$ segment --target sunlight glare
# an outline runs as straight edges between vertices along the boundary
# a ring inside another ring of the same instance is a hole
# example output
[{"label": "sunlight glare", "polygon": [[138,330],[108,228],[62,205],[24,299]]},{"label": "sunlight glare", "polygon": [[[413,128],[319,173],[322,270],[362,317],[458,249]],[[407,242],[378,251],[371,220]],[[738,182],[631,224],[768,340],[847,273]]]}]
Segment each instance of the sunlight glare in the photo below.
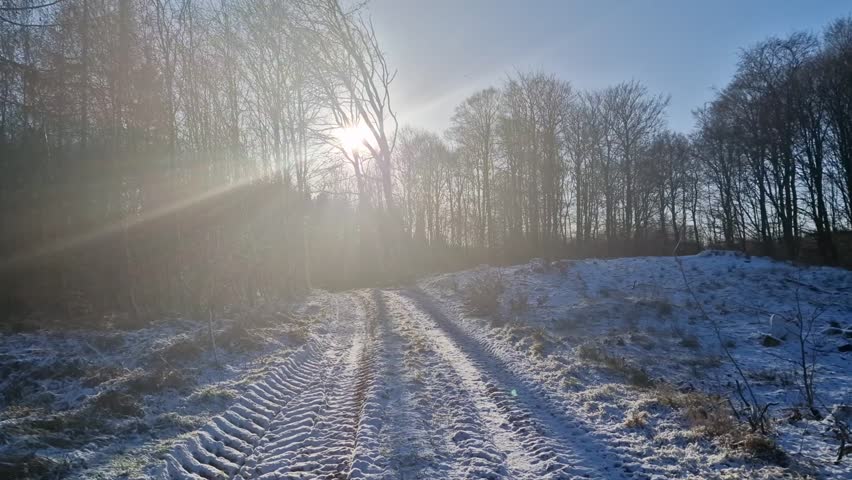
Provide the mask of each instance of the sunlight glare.
[{"label": "sunlight glare", "polygon": [[336,135],[337,136],[342,148],[348,153],[359,153],[365,150],[371,132],[364,124],[358,124],[350,127],[344,127],[337,130]]}]

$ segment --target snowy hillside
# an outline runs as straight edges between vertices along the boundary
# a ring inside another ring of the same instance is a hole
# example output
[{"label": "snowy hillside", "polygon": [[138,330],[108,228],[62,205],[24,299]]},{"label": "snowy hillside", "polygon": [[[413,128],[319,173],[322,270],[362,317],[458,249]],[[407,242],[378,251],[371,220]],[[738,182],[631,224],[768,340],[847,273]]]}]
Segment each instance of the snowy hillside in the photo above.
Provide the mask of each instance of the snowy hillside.
[{"label": "snowy hillside", "polygon": [[[852,272],[838,269],[801,267],[764,258],[750,258],[735,252],[708,251],[681,259],[682,269],[673,258],[658,257],[546,262],[540,260],[506,269],[485,268],[424,281],[425,287],[447,302],[458,301],[457,311],[463,312],[467,286],[495,276],[503,286],[496,315],[506,322],[469,318],[468,327],[496,350],[521,363],[534,383],[564,388],[562,395],[596,433],[637,458],[634,468],[664,476],[689,472],[702,477],[720,475],[774,477],[782,470],[735,461],[757,453],[789,471],[825,478],[852,478],[849,458],[833,466],[839,443],[832,429],[832,418],[823,418],[838,406],[852,404]],[[760,403],[768,406],[769,439],[777,443],[778,451],[748,452],[741,432],[732,435],[731,403],[743,414],[737,383],[745,385],[725,351],[735,359]],[[817,417],[806,408],[801,365],[801,336],[805,345],[806,363],[813,376]],[[802,319],[804,335],[797,335],[797,317]],[[721,423],[731,423],[718,432],[712,432]]]}]

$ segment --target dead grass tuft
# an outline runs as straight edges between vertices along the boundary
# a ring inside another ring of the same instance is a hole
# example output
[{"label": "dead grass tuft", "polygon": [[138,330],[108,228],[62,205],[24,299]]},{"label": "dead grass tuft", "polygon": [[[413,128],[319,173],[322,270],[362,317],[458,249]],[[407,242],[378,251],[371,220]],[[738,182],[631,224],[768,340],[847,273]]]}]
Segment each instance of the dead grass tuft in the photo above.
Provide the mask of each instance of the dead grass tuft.
[{"label": "dead grass tuft", "polygon": [[174,337],[158,348],[155,348],[149,355],[149,363],[161,363],[170,364],[193,361],[198,359],[202,355],[203,350],[199,344],[203,341],[188,334],[183,334]]},{"label": "dead grass tuft", "polygon": [[784,466],[786,462],[786,455],[771,437],[750,432],[746,426],[738,421],[727,399],[697,391],[681,392],[666,384],[661,384],[655,389],[656,400],[659,404],[679,411],[697,437],[714,441],[722,446],[744,452],[753,458]]},{"label": "dead grass tuft", "polygon": [[609,369],[623,374],[627,379],[629,383],[637,387],[646,388],[653,386],[654,382],[643,369],[632,364],[623,357],[615,356],[608,353],[605,349],[598,345],[590,344],[586,343],[579,346],[577,353],[580,359],[599,364]]},{"label": "dead grass tuft", "polygon": [[680,345],[684,347],[696,350],[701,348],[701,344],[699,338],[695,335],[686,335],[680,340]]},{"label": "dead grass tuft", "polygon": [[646,426],[648,422],[649,416],[648,412],[639,410],[639,411],[634,410],[629,412],[626,419],[624,423],[625,427],[635,429],[642,428]]},{"label": "dead grass tuft", "polygon": [[479,275],[467,283],[464,288],[464,303],[468,313],[472,315],[481,316],[487,316],[495,314],[499,311],[499,297],[505,289],[504,279],[498,273],[492,272],[488,272]]},{"label": "dead grass tuft", "polygon": [[746,433],[742,439],[731,445],[733,447],[741,450],[753,457],[773,464],[783,466],[787,464],[788,458],[786,454],[773,439],[764,435],[753,433]]},{"label": "dead grass tuft", "polygon": [[109,390],[101,393],[92,399],[89,408],[96,412],[107,412],[113,416],[140,417],[144,416],[144,412],[141,405],[131,395],[115,390]]},{"label": "dead grass tuft", "polygon": [[668,385],[662,384],[655,390],[657,402],[672,409],[679,410],[693,429],[698,430],[705,436],[709,438],[715,438],[732,432],[738,429],[738,423],[726,399],[697,391],[681,392]]},{"label": "dead grass tuft", "polygon": [[527,312],[530,308],[530,304],[528,294],[524,291],[517,291],[509,300],[509,309],[512,314],[522,314]]}]

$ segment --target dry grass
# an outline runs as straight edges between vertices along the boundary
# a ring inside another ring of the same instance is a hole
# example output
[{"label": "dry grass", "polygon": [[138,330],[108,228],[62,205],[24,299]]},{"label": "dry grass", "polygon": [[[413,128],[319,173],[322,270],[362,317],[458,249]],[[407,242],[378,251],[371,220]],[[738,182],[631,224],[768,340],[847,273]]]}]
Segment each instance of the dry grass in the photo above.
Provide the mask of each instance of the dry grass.
[{"label": "dry grass", "polygon": [[711,440],[722,446],[743,452],[753,458],[779,465],[786,465],[787,457],[771,437],[751,432],[744,424],[737,419],[727,399],[697,391],[681,392],[666,384],[659,384],[655,390],[656,400],[658,404],[674,409],[680,413],[696,436]]},{"label": "dry grass", "polygon": [[139,395],[155,393],[167,389],[172,389],[182,391],[194,385],[196,379],[192,376],[193,370],[185,368],[174,368],[167,365],[158,365],[147,370],[137,369],[124,376],[119,382],[128,393],[132,395]]},{"label": "dry grass", "polygon": [[580,359],[599,364],[606,368],[623,374],[627,379],[629,383],[637,387],[646,388],[653,386],[654,382],[643,369],[634,365],[622,357],[611,355],[602,346],[591,344],[583,344],[578,347],[577,354]]},{"label": "dry grass", "polygon": [[772,438],[755,433],[744,433],[740,440],[730,446],[747,453],[753,457],[773,464],[782,465],[786,465],[788,459],[786,454],[777,444]]},{"label": "dry grass", "polygon": [[529,311],[530,305],[528,294],[524,291],[516,291],[513,296],[509,300],[509,309],[512,314],[521,314],[525,313]]},{"label": "dry grass", "polygon": [[738,428],[738,423],[730,408],[726,399],[709,395],[699,391],[681,392],[668,385],[662,384],[655,391],[657,403],[678,410],[689,423],[692,429],[700,431],[707,438],[715,438],[731,432]]},{"label": "dry grass", "polygon": [[497,273],[491,272],[481,274],[467,283],[463,289],[464,303],[468,313],[472,315],[483,316],[493,315],[499,311],[499,297],[505,289],[504,279]]},{"label": "dry grass", "polygon": [[175,336],[154,346],[153,350],[148,355],[147,361],[152,365],[163,364],[171,364],[192,362],[200,358],[203,353],[201,338],[193,334],[186,333]]},{"label": "dry grass", "polygon": [[646,426],[648,422],[649,416],[648,412],[640,410],[633,410],[628,412],[627,416],[624,422],[625,427],[629,428],[634,429],[642,428]]},{"label": "dry grass", "polygon": [[681,339],[680,344],[682,346],[691,349],[701,349],[701,344],[699,338],[695,335],[686,335]]},{"label": "dry grass", "polygon": [[238,392],[234,389],[218,385],[209,385],[199,389],[191,394],[189,398],[193,401],[212,402],[226,402],[235,400],[238,396]]}]

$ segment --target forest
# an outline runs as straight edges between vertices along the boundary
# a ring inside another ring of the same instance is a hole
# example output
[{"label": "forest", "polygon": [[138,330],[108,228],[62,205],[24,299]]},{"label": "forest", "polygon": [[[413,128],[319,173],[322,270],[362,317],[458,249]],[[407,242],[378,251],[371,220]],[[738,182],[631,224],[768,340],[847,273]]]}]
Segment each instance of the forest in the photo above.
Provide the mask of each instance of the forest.
[{"label": "forest", "polygon": [[668,96],[633,80],[586,92],[574,88],[570,80],[539,71],[511,72],[501,84],[474,93],[457,106],[445,132],[433,132],[400,124],[391,93],[396,72],[364,7],[331,0],[1,0],[0,5],[0,297],[0,315],[7,320],[60,312],[64,322],[87,322],[113,312],[135,325],[169,313],[206,317],[234,305],[254,305],[270,298],[288,298],[314,287],[336,289],[397,283],[421,274],[545,257],[668,255],[712,246],[828,265],[850,265],[852,239],[852,17],[837,19],[818,33],[799,32],[743,46],[733,79],[716,92],[714,101],[695,107],[692,132],[674,132],[667,123]]}]

